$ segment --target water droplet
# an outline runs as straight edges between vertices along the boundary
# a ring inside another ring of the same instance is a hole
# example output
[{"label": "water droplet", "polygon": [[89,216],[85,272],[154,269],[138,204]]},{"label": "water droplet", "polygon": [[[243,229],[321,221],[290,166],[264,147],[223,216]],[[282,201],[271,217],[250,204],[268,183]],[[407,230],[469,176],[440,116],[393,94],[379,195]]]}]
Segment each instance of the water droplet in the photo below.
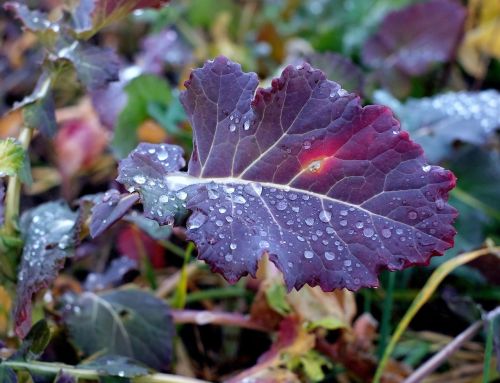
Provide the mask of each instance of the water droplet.
[{"label": "water droplet", "polygon": [[206,222],[208,217],[203,213],[198,211],[195,211],[190,217],[187,223],[187,228],[191,230],[196,229],[200,227]]},{"label": "water droplet", "polygon": [[306,225],[311,226],[315,225],[314,224],[314,219],[312,218],[306,218],[305,221]]},{"label": "water droplet", "polygon": [[355,227],[359,229],[363,228],[364,225],[363,222],[359,221],[357,222],[356,222],[355,226],[357,226]]},{"label": "water droplet", "polygon": [[260,183],[252,182],[244,186],[244,191],[250,195],[257,197],[260,197],[263,189],[261,184]]},{"label": "water droplet", "polygon": [[347,222],[348,224],[347,220],[341,220],[339,223],[340,225],[345,227],[346,225],[347,227]]},{"label": "water droplet", "polygon": [[426,165],[422,167],[422,170],[425,172],[429,172],[431,169],[431,165]]},{"label": "water droplet", "polygon": [[222,220],[218,220],[214,223],[216,223],[216,225],[220,227],[224,225],[223,224]]},{"label": "water droplet", "polygon": [[245,198],[243,196],[239,195],[236,195],[232,197],[232,201],[237,204],[245,204],[247,202]]},{"label": "water droplet", "polygon": [[169,199],[168,195],[161,195],[159,198],[159,202],[162,203],[166,203],[170,200]]},{"label": "water droplet", "polygon": [[157,155],[158,160],[163,161],[167,159],[168,157],[169,156],[167,151],[165,150],[161,150],[163,151],[160,151]]},{"label": "water droplet", "polygon": [[331,220],[332,215],[329,211],[323,210],[322,210],[319,215],[319,219],[323,222],[327,223],[328,222]]},{"label": "water droplet", "polygon": [[403,230],[398,228],[397,230],[396,228],[396,234],[399,235],[403,234]]},{"label": "water droplet", "polygon": [[386,238],[390,238],[392,233],[390,229],[385,228],[381,230],[383,231],[381,232],[383,237]]},{"label": "water droplet", "polygon": [[349,260],[345,260],[344,263],[344,265],[348,267],[351,266],[352,263],[351,260],[347,259]]},{"label": "water droplet", "polygon": [[233,250],[235,250],[237,248],[237,244],[233,243],[230,244],[230,249]]},{"label": "water droplet", "polygon": [[269,248],[269,242],[264,240],[261,240],[259,243],[259,247],[262,249],[267,248]]},{"label": "water droplet", "polygon": [[236,125],[234,124],[230,124],[229,128],[230,132],[234,132],[236,129]]},{"label": "water droplet", "polygon": [[277,210],[282,211],[286,209],[287,207],[287,202],[283,200],[282,200],[277,203],[276,208]]},{"label": "water droplet", "polygon": [[305,251],[304,252],[304,256],[306,259],[310,259],[313,258],[314,254],[312,251],[307,250]]},{"label": "water droplet", "polygon": [[444,208],[445,204],[444,200],[440,198],[438,198],[437,200],[436,198],[435,204],[436,202],[436,206],[438,210],[442,210]]},{"label": "water droplet", "polygon": [[224,213],[228,210],[227,209],[223,207],[222,207],[218,209],[219,213],[223,214]]},{"label": "water droplet", "polygon": [[341,210],[340,213],[341,216],[347,216],[348,215],[348,211],[346,210]]},{"label": "water droplet", "polygon": [[303,148],[307,150],[311,148],[311,142],[306,140],[306,141],[303,142]]},{"label": "water droplet", "polygon": [[247,119],[244,123],[244,128],[245,132],[247,130],[249,130],[250,126],[250,121],[248,120]]},{"label": "water droplet", "polygon": [[410,211],[408,214],[408,218],[412,220],[415,220],[417,218],[418,214],[414,211]]},{"label": "water droplet", "polygon": [[364,236],[370,238],[368,237],[372,237],[374,233],[374,230],[371,228],[365,228],[363,231]]},{"label": "water droplet", "polygon": [[335,259],[335,254],[331,252],[326,252],[324,253],[325,259],[326,259],[330,261]]},{"label": "water droplet", "polygon": [[187,197],[188,196],[187,192],[183,191],[180,191],[176,193],[176,197],[181,200],[184,201]]},{"label": "water droplet", "polygon": [[320,160],[316,160],[316,161],[311,162],[308,167],[309,171],[315,173],[313,172],[317,172],[320,168],[321,166],[321,162]]},{"label": "water droplet", "polygon": [[145,183],[146,181],[145,177],[140,175],[137,175],[133,177],[134,182],[136,182],[136,183],[141,185]]},{"label": "water droplet", "polygon": [[208,198],[212,200],[218,199],[219,198],[219,194],[216,190],[210,189],[208,189]]},{"label": "water droplet", "polygon": [[[328,227],[324,230],[326,230],[327,234],[332,234],[334,233],[334,229],[332,227]],[[346,223],[347,225],[347,222]]]}]

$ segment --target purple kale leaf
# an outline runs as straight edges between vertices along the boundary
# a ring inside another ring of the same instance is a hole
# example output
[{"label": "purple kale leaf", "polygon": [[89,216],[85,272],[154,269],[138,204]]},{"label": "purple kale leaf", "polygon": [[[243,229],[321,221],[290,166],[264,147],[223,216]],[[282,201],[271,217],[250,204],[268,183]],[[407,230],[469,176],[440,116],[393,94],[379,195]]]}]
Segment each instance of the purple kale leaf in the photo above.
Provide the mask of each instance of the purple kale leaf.
[{"label": "purple kale leaf", "polygon": [[[288,288],[319,285],[325,290],[340,288],[356,289],[378,285],[378,274],[382,269],[399,270],[414,264],[427,264],[431,256],[439,255],[452,246],[455,233],[452,224],[457,212],[446,203],[449,190],[455,186],[455,178],[451,172],[426,163],[421,147],[410,140],[388,108],[376,105],[362,107],[358,96],[347,92],[308,64],[287,67],[268,89],[257,89],[258,81],[256,74],[242,72],[240,66],[222,56],[193,71],[181,99],[193,128],[194,148],[187,173],[179,172],[180,166],[162,166],[152,155],[125,178],[138,177],[141,185],[153,180],[150,190],[138,190],[143,199],[154,191],[157,205],[159,193],[181,195],[192,213],[187,223],[187,236],[197,244],[200,257],[232,283],[247,274],[255,275],[259,259],[266,253],[283,273]],[[131,169],[129,160],[119,170]],[[170,152],[178,147],[168,146]]]},{"label": "purple kale leaf", "polygon": [[73,65],[76,71],[79,80],[86,86],[88,90],[93,90],[101,88],[110,82],[118,81],[119,77],[120,62],[118,56],[109,48],[99,47],[83,41],[61,39],[57,51],[57,58],[69,60]]},{"label": "purple kale leaf", "polygon": [[23,214],[20,224],[23,238],[25,243],[21,262],[18,273],[17,296],[16,306],[14,314],[15,318],[16,332],[20,337],[24,337],[27,333],[31,326],[31,297],[40,290],[47,287],[56,277],[58,272],[64,265],[65,259],[72,255],[72,250],[76,241],[77,229],[77,213],[70,210],[64,202],[50,202],[41,205]]},{"label": "purple kale leaf", "polygon": [[172,224],[177,213],[185,209],[185,205],[186,193],[173,190],[166,184],[165,174],[176,172],[180,169],[185,166],[182,148],[176,146],[163,144],[159,145],[145,143],[141,143],[128,157],[120,162],[119,169],[119,176],[116,180],[123,184],[128,188],[129,192],[137,191],[141,196],[141,201],[144,206],[144,217],[158,221],[161,225]]},{"label": "purple kale leaf", "polygon": [[374,36],[366,41],[362,51],[363,62],[374,68],[396,68],[408,75],[413,76],[425,73],[432,64],[446,62],[452,58],[461,37],[466,16],[466,10],[456,0],[432,0],[415,4],[390,13],[385,17]]},{"label": "purple kale leaf", "polygon": [[125,194],[121,194],[116,190],[113,189],[96,198],[94,202],[95,204],[92,208],[90,226],[90,233],[94,238],[98,236],[122,218],[139,199],[139,195],[137,193]]}]

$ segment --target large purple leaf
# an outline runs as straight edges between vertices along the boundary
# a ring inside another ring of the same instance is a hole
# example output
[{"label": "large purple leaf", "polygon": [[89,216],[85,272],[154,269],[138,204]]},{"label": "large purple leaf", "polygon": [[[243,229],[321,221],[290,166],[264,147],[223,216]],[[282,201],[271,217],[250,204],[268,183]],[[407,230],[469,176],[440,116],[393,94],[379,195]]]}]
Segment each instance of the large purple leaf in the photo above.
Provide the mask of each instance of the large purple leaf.
[{"label": "large purple leaf", "polygon": [[395,67],[409,75],[419,75],[427,71],[432,64],[450,61],[453,56],[461,37],[466,16],[466,10],[455,0],[431,0],[426,2],[411,5],[403,9],[389,13],[384,19],[375,35],[368,39],[363,47],[362,53],[363,61],[369,66],[377,68],[390,68]]},{"label": "large purple leaf", "polygon": [[193,212],[187,223],[187,236],[197,244],[200,256],[232,282],[249,273],[255,275],[259,258],[266,253],[283,273],[289,289],[307,284],[320,286],[325,290],[347,287],[354,290],[364,286],[378,286],[377,273],[384,268],[399,270],[412,264],[427,264],[431,256],[441,254],[452,245],[455,232],[452,226],[456,211],[446,203],[449,190],[456,184],[452,172],[426,163],[420,146],[410,140],[388,108],[375,105],[362,107],[358,96],[347,92],[308,65],[286,68],[280,78],[273,80],[271,89],[257,89],[258,81],[256,74],[242,72],[240,66],[222,56],[193,71],[181,99],[194,129],[194,149],[187,174],[166,169],[159,171],[169,192],[186,192],[187,209]]}]

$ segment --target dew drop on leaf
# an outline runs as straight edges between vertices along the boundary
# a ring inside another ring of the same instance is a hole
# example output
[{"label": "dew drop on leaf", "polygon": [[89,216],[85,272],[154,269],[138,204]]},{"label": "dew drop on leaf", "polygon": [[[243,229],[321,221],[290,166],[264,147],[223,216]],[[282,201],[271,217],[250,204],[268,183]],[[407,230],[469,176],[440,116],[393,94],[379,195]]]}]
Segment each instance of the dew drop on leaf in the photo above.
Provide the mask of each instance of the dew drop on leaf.
[{"label": "dew drop on leaf", "polygon": [[326,223],[330,221],[332,216],[333,215],[329,212],[325,210],[322,210],[319,215],[319,219],[323,222]]},{"label": "dew drop on leaf", "polygon": [[195,211],[190,217],[187,223],[187,228],[191,230],[196,229],[200,227],[206,222],[208,217],[203,213],[199,211]]}]

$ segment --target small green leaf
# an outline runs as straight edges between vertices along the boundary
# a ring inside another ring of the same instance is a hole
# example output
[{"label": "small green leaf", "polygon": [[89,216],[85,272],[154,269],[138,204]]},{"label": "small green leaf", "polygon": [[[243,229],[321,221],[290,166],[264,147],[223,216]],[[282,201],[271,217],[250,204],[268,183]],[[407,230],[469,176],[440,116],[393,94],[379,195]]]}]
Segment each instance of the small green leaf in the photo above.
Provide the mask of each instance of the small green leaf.
[{"label": "small green leaf", "polygon": [[313,322],[308,325],[308,329],[323,328],[327,329],[328,330],[334,330],[347,327],[346,326],[346,325],[343,321],[338,318],[331,316],[329,317],[325,317],[319,320]]},{"label": "small green leaf", "polygon": [[18,359],[27,360],[34,360],[38,359],[45,349],[49,343],[51,338],[51,332],[46,320],[42,319],[33,325],[33,326],[24,340],[19,349],[13,357],[14,360]]},{"label": "small green leaf", "polygon": [[13,369],[3,366],[0,363],[0,382],[5,383],[16,383],[18,382],[16,374]]},{"label": "small green leaf", "polygon": [[13,138],[8,138],[4,140],[0,140],[0,177],[7,176],[14,176],[18,175],[23,166],[25,157],[25,152],[21,145]]},{"label": "small green leaf", "polygon": [[151,117],[148,109],[151,104],[167,105],[171,102],[172,96],[170,88],[166,81],[158,77],[151,75],[142,75],[132,80],[125,88],[128,96],[127,104],[118,117],[117,125],[115,129],[112,147],[116,155],[120,158],[122,158],[129,154],[136,146],[138,142],[137,130],[142,123]]},{"label": "small green leaf", "polygon": [[286,290],[284,285],[280,283],[275,283],[268,288],[265,292],[266,298],[268,303],[273,310],[284,316],[291,312],[291,308],[289,304],[286,299]]}]

